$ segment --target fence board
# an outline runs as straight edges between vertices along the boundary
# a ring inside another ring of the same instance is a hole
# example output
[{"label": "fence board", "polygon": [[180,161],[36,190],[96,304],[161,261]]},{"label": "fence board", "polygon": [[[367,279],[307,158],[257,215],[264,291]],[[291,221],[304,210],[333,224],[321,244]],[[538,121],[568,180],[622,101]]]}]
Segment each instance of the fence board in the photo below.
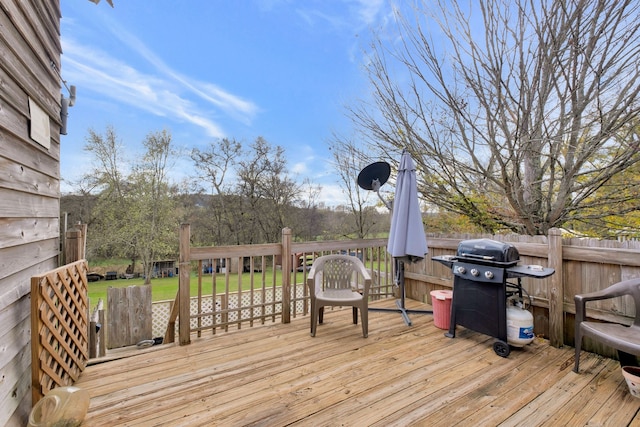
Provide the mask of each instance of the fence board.
[{"label": "fence board", "polygon": [[111,349],[116,348],[134,345],[143,340],[147,340],[152,338],[152,310],[151,285],[144,285],[142,286],[131,286],[124,288],[118,288],[110,287],[107,292],[107,300],[107,348]]}]

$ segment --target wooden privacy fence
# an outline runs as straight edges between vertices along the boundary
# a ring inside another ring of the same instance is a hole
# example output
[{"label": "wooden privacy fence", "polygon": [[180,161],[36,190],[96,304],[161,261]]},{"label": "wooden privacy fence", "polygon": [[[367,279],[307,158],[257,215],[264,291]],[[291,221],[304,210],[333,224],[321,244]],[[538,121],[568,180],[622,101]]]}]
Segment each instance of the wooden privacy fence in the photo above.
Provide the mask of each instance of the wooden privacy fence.
[{"label": "wooden privacy fence", "polygon": [[[453,284],[451,269],[431,260],[432,256],[455,254],[460,241],[478,238],[489,238],[513,244],[520,251],[520,265],[539,265],[554,268],[555,274],[545,279],[523,278],[521,282],[524,289],[531,298],[535,334],[549,338],[551,344],[556,347],[574,343],[574,296],[603,289],[619,281],[640,276],[640,242],[629,241],[623,242],[578,238],[563,238],[559,229],[551,229],[548,236],[499,235],[459,235],[455,236],[427,235],[429,257],[422,262],[405,265],[405,278],[408,297],[421,301],[430,302],[430,290],[451,288]],[[633,300],[629,297],[619,297],[611,300],[595,302],[589,305],[587,314],[589,318],[630,324],[635,315]],[[615,352],[596,343],[586,343],[585,349],[615,358]]]},{"label": "wooden privacy fence", "polygon": [[31,332],[32,376],[32,404],[34,405],[50,390],[58,386],[72,385],[86,366],[88,358],[88,299],[86,274],[88,268],[86,260],[80,260],[38,276],[31,277]]}]

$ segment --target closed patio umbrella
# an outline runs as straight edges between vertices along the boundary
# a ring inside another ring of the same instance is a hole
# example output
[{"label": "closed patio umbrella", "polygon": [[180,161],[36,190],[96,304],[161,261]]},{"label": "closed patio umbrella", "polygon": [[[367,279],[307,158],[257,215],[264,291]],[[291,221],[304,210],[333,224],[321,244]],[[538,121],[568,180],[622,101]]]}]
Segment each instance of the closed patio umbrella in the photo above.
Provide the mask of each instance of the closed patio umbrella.
[{"label": "closed patio umbrella", "polygon": [[406,149],[405,149],[400,160],[396,182],[395,197],[393,202],[391,224],[387,249],[396,262],[396,282],[400,288],[401,297],[396,301],[397,309],[391,309],[373,308],[372,311],[393,311],[401,313],[407,325],[412,325],[407,312],[432,314],[432,311],[416,310],[409,310],[405,308],[404,262],[415,262],[424,259],[428,250],[418,198],[416,171],[415,163]]},{"label": "closed patio umbrella", "polygon": [[413,262],[422,260],[428,252],[427,244],[422,221],[422,216],[418,200],[416,170],[415,164],[408,151],[404,150],[399,164],[391,222],[387,250],[395,259],[405,262]]}]

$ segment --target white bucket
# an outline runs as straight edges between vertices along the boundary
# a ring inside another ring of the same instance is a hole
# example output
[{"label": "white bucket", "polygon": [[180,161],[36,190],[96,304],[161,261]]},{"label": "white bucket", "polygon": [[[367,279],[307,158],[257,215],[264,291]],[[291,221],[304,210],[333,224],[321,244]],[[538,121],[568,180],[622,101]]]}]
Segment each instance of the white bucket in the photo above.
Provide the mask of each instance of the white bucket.
[{"label": "white bucket", "polygon": [[45,396],[38,401],[31,410],[28,421],[28,427],[59,426],[80,426],[86,416],[90,403],[90,398],[87,391],[74,386],[62,386],[48,391]]},{"label": "white bucket", "polygon": [[640,398],[640,367],[626,366],[622,368],[622,372],[628,386],[630,392],[635,398]]}]

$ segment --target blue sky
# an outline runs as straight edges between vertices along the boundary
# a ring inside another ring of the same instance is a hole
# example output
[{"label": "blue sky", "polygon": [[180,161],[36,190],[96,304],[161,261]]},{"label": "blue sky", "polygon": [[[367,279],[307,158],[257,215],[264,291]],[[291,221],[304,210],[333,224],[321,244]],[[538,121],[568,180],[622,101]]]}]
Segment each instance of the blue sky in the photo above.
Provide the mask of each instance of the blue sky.
[{"label": "blue sky", "polygon": [[[112,9],[105,0],[96,5],[88,0],[62,0],[62,79],[77,87],[77,101],[69,111],[67,136],[62,136],[61,167],[63,193],[71,190],[69,183],[75,181],[86,169],[76,165],[87,164],[88,156],[82,149],[89,127],[101,133],[111,124],[133,156],[149,132],[167,129],[171,131],[175,145],[181,149],[204,148],[213,140],[224,137],[234,138],[248,145],[260,135],[272,144],[284,147],[289,166],[300,180],[306,177],[323,186],[322,201],[332,205],[341,197],[328,148],[333,132],[350,135],[351,125],[344,106],[368,97],[370,88],[363,66],[371,37],[371,29],[379,29],[389,18],[391,7],[387,0],[115,0]],[[174,180],[189,172],[188,163],[178,161],[174,168]]]}]

